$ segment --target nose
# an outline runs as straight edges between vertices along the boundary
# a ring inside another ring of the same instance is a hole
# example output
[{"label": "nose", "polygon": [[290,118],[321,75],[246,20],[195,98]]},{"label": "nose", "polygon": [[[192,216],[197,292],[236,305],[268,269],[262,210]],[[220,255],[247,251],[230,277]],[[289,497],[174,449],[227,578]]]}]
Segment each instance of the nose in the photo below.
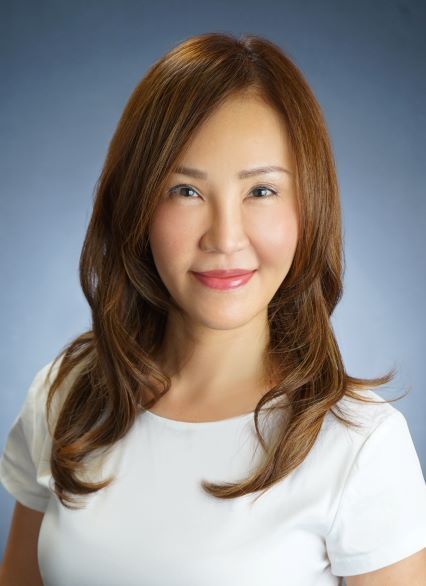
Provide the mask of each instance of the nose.
[{"label": "nose", "polygon": [[214,251],[229,255],[247,247],[249,241],[244,220],[244,213],[242,209],[242,203],[233,201],[231,197],[221,203],[219,202],[210,212],[207,227],[204,231],[201,238],[201,248],[206,251]]}]

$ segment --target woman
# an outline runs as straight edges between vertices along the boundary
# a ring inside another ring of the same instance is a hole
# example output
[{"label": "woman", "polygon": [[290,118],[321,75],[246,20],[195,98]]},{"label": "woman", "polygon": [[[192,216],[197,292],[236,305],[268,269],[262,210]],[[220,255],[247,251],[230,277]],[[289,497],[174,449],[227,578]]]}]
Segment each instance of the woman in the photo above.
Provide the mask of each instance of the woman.
[{"label": "woman", "polygon": [[[99,183],[80,262],[81,285],[92,310],[93,325],[36,374],[21,410],[9,434],[1,462],[1,481],[17,500],[0,584],[43,583],[49,586],[102,585],[279,585],[305,586],[338,584],[345,575],[347,585],[420,584],[425,576],[426,494],[420,465],[404,415],[370,389],[391,381],[393,372],[376,379],[358,379],[346,373],[329,318],[342,294],[342,246],[339,198],[332,152],[321,110],[301,73],[279,48],[265,39],[248,34],[240,39],[214,32],[187,39],[154,64],[132,93],[111,142]],[[25,555],[31,565],[25,570],[19,560]],[[25,529],[27,544],[18,538]]]}]

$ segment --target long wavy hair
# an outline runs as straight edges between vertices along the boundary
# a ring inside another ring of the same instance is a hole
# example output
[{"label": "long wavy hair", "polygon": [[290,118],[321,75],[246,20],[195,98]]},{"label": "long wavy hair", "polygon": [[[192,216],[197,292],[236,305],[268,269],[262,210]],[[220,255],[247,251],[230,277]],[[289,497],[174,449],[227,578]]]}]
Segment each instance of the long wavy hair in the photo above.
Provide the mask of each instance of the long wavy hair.
[{"label": "long wavy hair", "polygon": [[[127,434],[140,413],[149,408],[170,389],[171,381],[156,359],[162,344],[168,312],[172,307],[179,311],[156,270],[149,243],[150,222],[177,159],[203,121],[228,98],[244,91],[257,93],[281,115],[287,127],[295,162],[295,177],[299,216],[299,237],[292,265],[268,306],[270,341],[264,353],[265,363],[271,370],[270,386],[254,410],[255,430],[264,454],[256,469],[241,481],[222,484],[201,480],[203,489],[217,498],[228,499],[265,490],[284,478],[305,459],[313,445],[328,410],[347,426],[358,426],[335,404],[345,396],[371,403],[360,391],[388,383],[395,375],[395,368],[378,378],[357,378],[347,375],[329,317],[342,296],[343,258],[340,200],[332,148],[320,106],[299,69],[279,47],[267,39],[249,34],[236,37],[216,32],[193,36],[183,41],[152,65],[130,96],[110,142],[105,162],[96,184],[92,211],[79,262],[80,284],[91,309],[92,327],[65,346],[50,365],[57,371],[49,387],[46,410],[52,442],[50,462],[55,492],[65,507],[73,508],[78,498],[102,489],[116,478],[91,483],[81,477],[86,458],[97,450],[108,449]],[[263,410],[287,412],[287,423],[278,429],[272,441],[266,443],[258,424],[259,411]],[[65,384],[65,380],[70,380],[53,425],[50,406],[54,396]]]}]

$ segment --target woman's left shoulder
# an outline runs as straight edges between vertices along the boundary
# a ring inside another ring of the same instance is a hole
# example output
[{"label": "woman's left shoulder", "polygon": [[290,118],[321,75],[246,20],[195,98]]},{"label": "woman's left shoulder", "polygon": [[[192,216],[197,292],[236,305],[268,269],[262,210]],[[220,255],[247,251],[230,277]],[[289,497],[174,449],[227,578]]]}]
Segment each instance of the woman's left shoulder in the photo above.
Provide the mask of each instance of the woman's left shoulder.
[{"label": "woman's left shoulder", "polygon": [[[370,389],[366,389],[357,393],[360,398],[356,399],[348,395],[344,395],[327,413],[324,419],[324,430],[334,431],[336,433],[340,433],[349,434],[356,441],[362,442],[380,426],[396,425],[401,427],[408,424],[406,418],[400,410],[376,392]],[[353,425],[347,426],[338,416],[349,420]]]}]

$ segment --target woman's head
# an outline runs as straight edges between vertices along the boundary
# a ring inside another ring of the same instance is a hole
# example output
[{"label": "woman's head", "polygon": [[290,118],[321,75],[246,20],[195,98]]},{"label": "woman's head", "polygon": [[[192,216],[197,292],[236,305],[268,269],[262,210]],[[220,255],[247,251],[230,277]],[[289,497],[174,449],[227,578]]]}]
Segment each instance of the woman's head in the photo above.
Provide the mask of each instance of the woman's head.
[{"label": "woman's head", "polygon": [[[105,247],[125,271],[133,287],[158,309],[167,312],[175,303],[159,278],[158,271],[178,297],[179,284],[163,253],[176,261],[178,270],[204,270],[225,266],[263,269],[250,284],[252,289],[263,281],[265,300],[273,294],[280,278],[285,277],[286,296],[296,296],[323,278],[327,282],[323,291],[330,313],[340,296],[340,210],[333,158],[326,129],[317,101],[296,66],[271,41],[248,35],[240,39],[217,33],[194,36],[183,42],[154,64],[132,93],[113,136],[98,191],[97,205],[104,220]],[[183,197],[163,200],[172,183],[188,183],[190,178],[174,174],[175,167],[184,162],[206,171],[210,178],[196,181],[202,192],[197,202],[183,201]],[[235,173],[247,167],[279,163],[292,173],[236,180]],[[249,200],[247,190],[252,184],[279,182],[280,196],[267,201]],[[281,266],[270,256],[280,248],[284,249]],[[182,248],[197,237],[197,251]],[[297,248],[293,251],[296,236],[294,215],[298,209]],[[229,300],[246,293],[242,289],[227,296]],[[294,251],[294,264],[289,272],[290,261]],[[150,249],[150,235],[155,252]]]},{"label": "woman's head", "polygon": [[[264,363],[274,369],[274,386],[260,399],[254,415],[258,437],[265,450],[265,458],[248,479],[225,485],[202,482],[206,492],[221,498],[230,498],[267,488],[292,471],[309,453],[325,415],[345,394],[363,400],[354,390],[382,385],[392,379],[393,371],[375,379],[355,378],[346,373],[329,318],[342,293],[342,252],[340,206],[334,162],[327,130],[318,103],[300,71],[276,44],[252,34],[237,38],[227,34],[213,33],[190,37],[171,50],[151,67],[130,96],[113,136],[98,184],[92,213],[80,260],[80,282],[92,311],[92,328],[67,345],[57,377],[49,392],[48,411],[54,395],[73,368],[84,363],[71,388],[55,426],[51,465],[58,497],[65,503],[71,495],[91,493],[109,484],[108,480],[92,486],[76,476],[83,458],[97,448],[112,445],[130,429],[142,406],[149,407],[170,388],[171,381],[155,358],[161,348],[171,310],[214,328],[233,328],[263,311],[267,315],[269,334]],[[257,269],[251,280],[239,289],[226,293],[203,289],[190,272],[224,268]],[[288,426],[279,429],[274,444],[266,448],[257,424],[260,409],[271,399],[283,397],[271,409],[289,412]],[[242,171],[265,165],[279,166],[285,170],[268,174],[237,177]],[[196,168],[207,176],[189,177],[180,167]],[[349,426],[352,422],[337,416]]]}]

